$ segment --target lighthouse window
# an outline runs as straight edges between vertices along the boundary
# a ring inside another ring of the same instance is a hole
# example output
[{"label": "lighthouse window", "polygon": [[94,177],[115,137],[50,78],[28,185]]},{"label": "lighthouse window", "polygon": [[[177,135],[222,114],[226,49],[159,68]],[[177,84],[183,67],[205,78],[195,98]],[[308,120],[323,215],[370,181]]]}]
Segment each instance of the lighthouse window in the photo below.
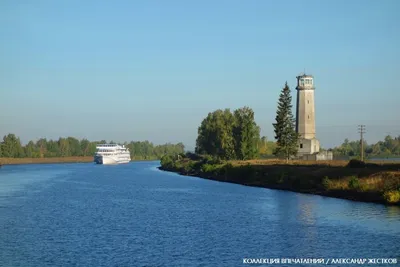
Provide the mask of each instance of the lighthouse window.
[{"label": "lighthouse window", "polygon": [[309,100],[307,100],[308,105],[309,104]]},{"label": "lighthouse window", "polygon": [[310,118],[308,114],[308,120]]},{"label": "lighthouse window", "polygon": [[300,148],[303,148],[303,144],[300,144]]}]

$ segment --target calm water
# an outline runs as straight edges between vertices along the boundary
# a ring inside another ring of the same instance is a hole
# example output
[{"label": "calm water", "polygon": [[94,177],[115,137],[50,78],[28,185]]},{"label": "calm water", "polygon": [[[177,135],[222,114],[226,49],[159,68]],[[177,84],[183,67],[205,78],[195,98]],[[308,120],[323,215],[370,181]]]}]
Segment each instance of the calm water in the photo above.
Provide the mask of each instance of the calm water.
[{"label": "calm water", "polygon": [[361,203],[329,198],[222,183],[157,171],[158,162],[138,162],[119,166],[105,166],[89,164],[65,164],[4,166],[0,171],[0,266],[229,266],[244,266],[242,258],[260,258],[291,257],[304,258],[353,257],[386,258],[400,257],[400,208],[380,205]]}]

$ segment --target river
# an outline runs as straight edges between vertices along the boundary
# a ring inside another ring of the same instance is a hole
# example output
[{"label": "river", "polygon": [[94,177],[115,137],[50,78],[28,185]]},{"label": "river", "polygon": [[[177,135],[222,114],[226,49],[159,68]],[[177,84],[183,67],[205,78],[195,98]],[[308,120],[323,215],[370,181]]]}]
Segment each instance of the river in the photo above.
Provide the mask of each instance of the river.
[{"label": "river", "polygon": [[400,258],[400,208],[376,204],[356,202],[339,199],[224,183],[158,171],[159,162],[135,162],[125,165],[111,166],[95,165],[91,163],[69,164],[5,165],[0,171],[0,266],[217,266],[244,266],[243,259],[258,258],[371,258]]}]

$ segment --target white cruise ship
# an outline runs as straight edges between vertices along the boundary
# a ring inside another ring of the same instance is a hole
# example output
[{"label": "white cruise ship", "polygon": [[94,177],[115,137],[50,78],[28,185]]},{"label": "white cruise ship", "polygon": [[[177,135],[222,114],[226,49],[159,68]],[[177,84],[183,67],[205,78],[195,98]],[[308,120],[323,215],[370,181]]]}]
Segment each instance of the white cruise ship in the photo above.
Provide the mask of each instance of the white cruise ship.
[{"label": "white cruise ship", "polygon": [[122,146],[117,144],[98,144],[96,147],[96,152],[94,156],[94,161],[98,164],[114,164],[127,163],[131,161],[130,152],[128,148],[126,148],[123,144]]}]

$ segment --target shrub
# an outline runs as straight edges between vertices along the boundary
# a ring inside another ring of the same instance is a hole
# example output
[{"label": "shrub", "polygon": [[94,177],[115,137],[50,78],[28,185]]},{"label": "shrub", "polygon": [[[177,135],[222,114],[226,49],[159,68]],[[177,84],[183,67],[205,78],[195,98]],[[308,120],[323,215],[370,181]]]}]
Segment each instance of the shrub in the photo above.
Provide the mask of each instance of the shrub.
[{"label": "shrub", "polygon": [[205,173],[213,173],[215,170],[216,169],[214,165],[209,164],[205,164],[201,166],[201,171]]},{"label": "shrub", "polygon": [[174,161],[176,162],[172,162],[172,166],[171,167],[177,170],[182,170],[184,166],[183,164],[178,161]]},{"label": "shrub", "polygon": [[364,168],[366,165],[367,164],[363,161],[356,159],[351,159],[348,163],[346,167],[351,168]]},{"label": "shrub", "polygon": [[364,192],[368,191],[370,188],[367,184],[360,184],[360,186],[359,191]]},{"label": "shrub", "polygon": [[182,167],[182,171],[186,174],[189,174],[190,173],[192,169],[190,165],[185,165]]},{"label": "shrub", "polygon": [[389,191],[396,190],[400,190],[400,177],[393,176],[391,175],[387,175],[383,180],[383,191]]},{"label": "shrub", "polygon": [[173,167],[174,163],[174,162],[171,156],[170,155],[166,155],[161,158],[161,166],[165,168],[169,168]]},{"label": "shrub", "polygon": [[234,166],[230,163],[228,163],[224,165],[223,168],[227,170],[230,169],[234,168],[232,167]]},{"label": "shrub", "polygon": [[187,152],[185,156],[190,159],[193,160],[200,160],[202,157],[199,155],[194,153],[188,152]]},{"label": "shrub", "polygon": [[393,190],[389,191],[386,191],[383,195],[384,198],[386,202],[391,203],[395,203],[400,202],[400,191],[398,190]]},{"label": "shrub", "polygon": [[217,157],[209,156],[211,155],[207,155],[203,157],[202,163],[206,164],[217,165],[223,163],[221,159]]},{"label": "shrub", "polygon": [[331,187],[332,183],[330,179],[329,180],[328,176],[325,176],[322,180],[322,185],[324,189],[329,190]]},{"label": "shrub", "polygon": [[351,179],[350,179],[348,184],[349,188],[355,190],[360,188],[360,183],[358,178],[354,176],[352,176]]},{"label": "shrub", "polygon": [[233,169],[233,165],[231,163],[227,163],[225,164],[220,168],[219,173],[222,175],[228,175],[229,172]]},{"label": "shrub", "polygon": [[211,163],[213,159],[213,157],[209,155],[204,155],[202,161],[204,163]]},{"label": "shrub", "polygon": [[195,171],[201,171],[201,169],[202,165],[203,165],[201,161],[194,161],[196,162],[191,162],[191,168]]}]

